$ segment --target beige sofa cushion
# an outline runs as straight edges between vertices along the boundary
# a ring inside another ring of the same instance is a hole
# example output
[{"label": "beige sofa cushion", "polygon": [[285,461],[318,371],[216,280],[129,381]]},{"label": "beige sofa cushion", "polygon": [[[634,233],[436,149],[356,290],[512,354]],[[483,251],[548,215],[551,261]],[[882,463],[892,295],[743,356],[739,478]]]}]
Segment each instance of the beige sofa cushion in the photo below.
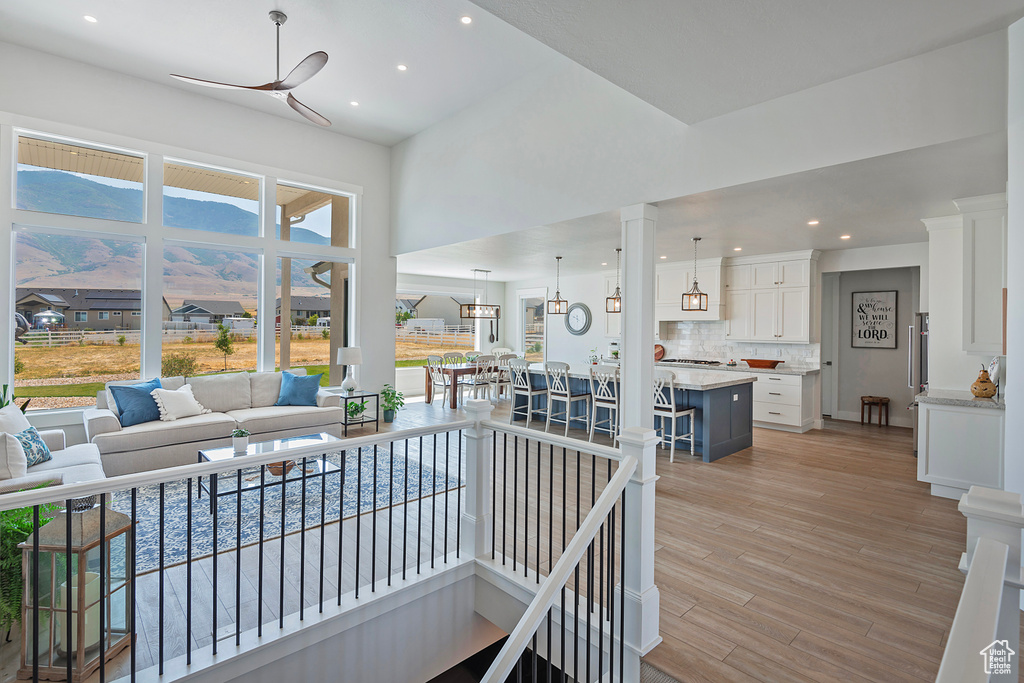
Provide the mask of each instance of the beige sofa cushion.
[{"label": "beige sofa cushion", "polygon": [[279,397],[283,373],[279,372],[250,373],[251,393],[251,408],[260,408],[274,406]]},{"label": "beige sofa cushion", "polygon": [[330,424],[338,424],[343,421],[344,411],[338,407],[292,406],[270,406],[231,411],[227,414],[236,421],[240,427],[248,430],[255,436],[272,432],[308,428],[313,433],[319,432],[323,426]]},{"label": "beige sofa cushion", "polygon": [[0,409],[0,432],[7,432],[13,434],[19,433],[31,427],[32,426],[18,406],[10,404],[5,407]]},{"label": "beige sofa cushion", "polygon": [[95,435],[93,441],[103,453],[115,453],[137,451],[163,446],[199,442],[229,437],[235,426],[235,420],[226,414],[214,412],[207,414],[178,419],[172,422],[154,421],[126,427],[119,431]]},{"label": "beige sofa cushion", "polygon": [[229,411],[247,409],[251,407],[251,393],[249,373],[243,372],[224,375],[213,375],[188,378],[187,383],[191,386],[196,400],[205,408],[209,409],[215,413],[225,413]]},{"label": "beige sofa cushion", "polygon": [[27,472],[27,458],[21,443],[13,434],[6,432],[0,432],[0,481],[24,477]]},{"label": "beige sofa cushion", "polygon": [[76,483],[104,479],[105,477],[98,448],[93,444],[77,444],[62,450],[52,452],[52,459],[29,469],[29,475],[44,472],[59,472],[62,477],[64,484]]},{"label": "beige sofa cushion", "polygon": [[[122,386],[139,384],[149,380],[138,379],[130,380],[113,381],[105,384],[105,394],[106,408],[112,411],[120,419],[120,414],[115,400],[109,389],[110,386]],[[175,390],[184,385],[185,381],[184,377],[179,376],[175,377],[160,378],[161,387],[165,389]]]}]

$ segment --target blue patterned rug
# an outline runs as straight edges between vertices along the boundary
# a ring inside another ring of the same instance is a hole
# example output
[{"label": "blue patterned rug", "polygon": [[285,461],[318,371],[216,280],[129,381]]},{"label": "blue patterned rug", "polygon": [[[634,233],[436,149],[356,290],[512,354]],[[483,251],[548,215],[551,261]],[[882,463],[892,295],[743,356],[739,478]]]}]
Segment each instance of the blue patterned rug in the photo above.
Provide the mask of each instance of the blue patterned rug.
[{"label": "blue patterned rug", "polygon": [[[343,496],[341,492],[341,470],[330,472],[324,477],[308,477],[305,484],[306,505],[304,523],[302,517],[302,481],[299,462],[289,476],[286,488],[285,533],[289,534],[321,524],[321,499],[324,503],[323,523],[338,521],[340,510],[346,519],[362,513],[388,508],[389,504],[445,492],[463,486],[453,457],[450,475],[410,458],[406,470],[406,455],[400,450],[392,460],[388,450],[378,447],[376,461],[377,486],[374,491],[374,452],[371,446],[358,454],[353,450],[347,451]],[[138,488],[136,571],[142,573],[158,569],[160,560],[160,485]],[[187,556],[187,480],[164,485],[164,567],[185,563]],[[259,484],[260,468],[243,469],[241,525],[242,547],[258,543],[261,524],[259,488],[245,489],[246,485]],[[197,482],[192,480],[192,559],[210,556],[213,551],[213,519],[206,490],[197,500]],[[238,522],[237,496],[233,494],[218,497],[217,514],[218,552],[235,548]],[[264,541],[281,536],[281,489],[279,485],[265,489],[262,526]],[[120,491],[113,494],[112,509],[131,515],[131,491]],[[221,494],[235,489],[237,480],[234,474],[222,474],[219,485]],[[328,461],[340,466],[341,452],[327,454]],[[265,482],[281,481],[267,471]],[[357,502],[357,488],[361,473],[361,485]],[[311,457],[307,470],[313,470]]]}]

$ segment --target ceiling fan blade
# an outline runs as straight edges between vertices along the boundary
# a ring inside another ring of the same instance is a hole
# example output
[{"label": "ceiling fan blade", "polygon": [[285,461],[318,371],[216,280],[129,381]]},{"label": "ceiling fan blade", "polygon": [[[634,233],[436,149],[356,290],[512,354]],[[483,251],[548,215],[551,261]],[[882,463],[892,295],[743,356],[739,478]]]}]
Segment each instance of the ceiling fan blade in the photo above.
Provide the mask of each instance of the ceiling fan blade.
[{"label": "ceiling fan blade", "polygon": [[328,56],[326,52],[318,51],[309,55],[296,66],[280,83],[276,89],[279,90],[289,90],[301,84],[316,74],[324,67],[328,60]]},{"label": "ceiling fan blade", "polygon": [[332,124],[330,121],[299,101],[289,92],[286,100],[289,106],[309,120],[321,126],[328,127]]},{"label": "ceiling fan blade", "polygon": [[187,83],[204,86],[225,89],[232,89],[239,90],[243,89],[256,90],[273,90],[274,83],[269,83],[257,86],[248,86],[229,84],[211,81],[173,74],[169,74],[174,78]]}]

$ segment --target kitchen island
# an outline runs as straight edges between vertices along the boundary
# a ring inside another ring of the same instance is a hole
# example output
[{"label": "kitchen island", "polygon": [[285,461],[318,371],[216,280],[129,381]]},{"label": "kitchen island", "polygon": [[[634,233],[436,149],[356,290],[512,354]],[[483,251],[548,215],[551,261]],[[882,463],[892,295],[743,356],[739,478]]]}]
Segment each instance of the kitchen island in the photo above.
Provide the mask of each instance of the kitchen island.
[{"label": "kitchen island", "polygon": [[[676,400],[680,406],[696,409],[694,430],[696,450],[707,463],[752,446],[753,422],[753,383],[757,380],[756,376],[740,373],[690,369],[672,369],[677,381]],[[569,373],[572,390],[589,391],[589,371],[591,366],[587,364],[571,364]],[[543,389],[546,385],[542,363],[533,363],[530,368],[531,384],[535,389]],[[532,410],[546,410],[546,396],[535,396]],[[675,433],[687,433],[686,417],[681,417]],[[573,406],[572,418],[583,414],[583,406],[581,401]],[[525,406],[526,396],[516,396],[516,407],[521,409]],[[689,449],[689,440],[677,439],[677,448]],[[599,409],[599,419],[607,417],[606,410]],[[532,419],[545,419],[543,413],[537,413]],[[563,426],[564,420],[551,420]],[[656,426],[652,417],[651,426]],[[578,426],[584,423],[574,421]]]}]

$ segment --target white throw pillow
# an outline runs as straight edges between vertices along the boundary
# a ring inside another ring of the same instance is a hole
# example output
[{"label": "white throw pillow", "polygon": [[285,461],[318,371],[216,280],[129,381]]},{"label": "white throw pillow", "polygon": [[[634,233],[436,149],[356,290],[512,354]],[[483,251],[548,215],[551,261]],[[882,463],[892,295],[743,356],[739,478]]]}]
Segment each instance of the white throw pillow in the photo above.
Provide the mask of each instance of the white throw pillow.
[{"label": "white throw pillow", "polygon": [[155,389],[151,392],[159,411],[161,421],[169,421],[212,412],[196,400],[190,385],[186,384],[177,390]]},{"label": "white throw pillow", "polygon": [[12,404],[0,409],[0,432],[6,432],[12,434],[19,433],[32,426],[19,407]]},{"label": "white throw pillow", "polygon": [[0,480],[5,480],[27,476],[27,458],[21,443],[12,433],[0,432]]}]

